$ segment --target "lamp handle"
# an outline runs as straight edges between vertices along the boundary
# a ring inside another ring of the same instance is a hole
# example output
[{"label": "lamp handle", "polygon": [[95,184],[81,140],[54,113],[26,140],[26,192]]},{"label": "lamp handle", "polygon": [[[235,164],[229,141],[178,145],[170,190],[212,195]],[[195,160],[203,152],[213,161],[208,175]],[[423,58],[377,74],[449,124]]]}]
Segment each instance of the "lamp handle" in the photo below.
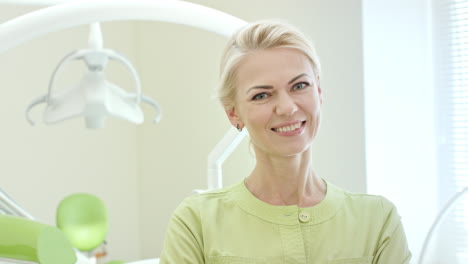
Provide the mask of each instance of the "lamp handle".
[{"label": "lamp handle", "polygon": [[55,82],[57,74],[60,72],[61,66],[69,61],[76,59],[79,59],[86,55],[86,50],[77,50],[73,51],[68,54],[63,58],[61,60],[54,70],[53,74],[49,83],[47,96],[46,97],[46,102],[49,104],[51,97],[52,88],[55,86]]},{"label": "lamp handle", "polygon": [[135,82],[136,88],[136,104],[140,104],[143,96],[142,94],[141,87],[141,82],[138,74],[135,68],[131,62],[124,56],[120,54],[113,50],[107,49],[102,51],[108,55],[109,58],[120,62],[126,66],[127,68],[131,73]]},{"label": "lamp handle", "polygon": [[35,123],[31,118],[29,114],[30,110],[34,107],[39,104],[44,103],[47,101],[47,95],[43,95],[33,100],[27,108],[25,112],[26,118],[30,125],[34,126],[35,124]]},{"label": "lamp handle", "polygon": [[159,123],[162,117],[162,113],[161,108],[160,108],[158,103],[153,99],[144,95],[142,95],[142,102],[146,103],[152,106],[156,109],[157,113],[157,114],[153,120],[154,123]]}]

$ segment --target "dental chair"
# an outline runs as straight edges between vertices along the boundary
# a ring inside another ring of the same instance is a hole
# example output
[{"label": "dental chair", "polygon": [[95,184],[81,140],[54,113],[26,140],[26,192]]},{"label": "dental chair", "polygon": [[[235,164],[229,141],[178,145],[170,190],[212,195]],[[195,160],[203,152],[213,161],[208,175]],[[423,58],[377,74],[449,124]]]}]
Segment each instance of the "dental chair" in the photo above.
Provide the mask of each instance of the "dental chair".
[{"label": "dental chair", "polygon": [[[84,260],[83,261],[91,264],[96,263],[96,258],[94,252],[98,247],[104,243],[108,230],[108,219],[106,206],[99,198],[91,194],[82,193],[78,193],[65,197],[60,203],[57,209],[56,216],[57,225],[64,233],[71,242],[71,244],[88,258],[88,261]],[[105,264],[159,264],[159,259],[149,259],[133,262],[129,262],[114,260]]]},{"label": "dental chair", "polygon": [[0,214],[0,263],[20,263],[57,264],[74,264],[77,259],[75,253],[71,244],[62,232],[58,228],[31,220],[16,216]]},{"label": "dental chair", "polygon": [[59,229],[61,229],[74,247],[83,252],[90,252],[100,246],[105,240],[108,230],[108,223],[107,210],[103,202],[97,197],[93,195],[85,193],[76,193],[68,196],[61,201],[56,212],[56,222]]}]

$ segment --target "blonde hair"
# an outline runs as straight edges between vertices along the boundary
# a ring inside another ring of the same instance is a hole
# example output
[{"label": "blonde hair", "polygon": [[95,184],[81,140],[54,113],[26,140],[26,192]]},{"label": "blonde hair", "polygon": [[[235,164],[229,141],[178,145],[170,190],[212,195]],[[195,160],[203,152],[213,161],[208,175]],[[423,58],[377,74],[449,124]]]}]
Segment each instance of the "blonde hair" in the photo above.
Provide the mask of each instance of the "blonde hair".
[{"label": "blonde hair", "polygon": [[257,21],[259,22],[250,23],[239,29],[229,40],[224,51],[221,61],[220,70],[220,83],[218,87],[218,97],[224,107],[228,108],[233,106],[236,94],[236,76],[238,67],[248,56],[256,51],[275,48],[292,48],[300,51],[308,57],[315,74],[317,81],[320,75],[320,64],[314,48],[302,32],[291,25],[282,22],[272,21]]}]

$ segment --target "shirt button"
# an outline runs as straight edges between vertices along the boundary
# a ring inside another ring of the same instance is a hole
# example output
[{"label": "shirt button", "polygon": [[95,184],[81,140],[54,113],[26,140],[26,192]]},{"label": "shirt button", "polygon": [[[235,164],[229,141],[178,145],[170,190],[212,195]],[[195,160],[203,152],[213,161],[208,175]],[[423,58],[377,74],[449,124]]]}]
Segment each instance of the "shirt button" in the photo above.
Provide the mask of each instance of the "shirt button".
[{"label": "shirt button", "polygon": [[300,221],[305,223],[310,221],[311,218],[309,213],[305,211],[301,211],[299,214],[299,219]]}]

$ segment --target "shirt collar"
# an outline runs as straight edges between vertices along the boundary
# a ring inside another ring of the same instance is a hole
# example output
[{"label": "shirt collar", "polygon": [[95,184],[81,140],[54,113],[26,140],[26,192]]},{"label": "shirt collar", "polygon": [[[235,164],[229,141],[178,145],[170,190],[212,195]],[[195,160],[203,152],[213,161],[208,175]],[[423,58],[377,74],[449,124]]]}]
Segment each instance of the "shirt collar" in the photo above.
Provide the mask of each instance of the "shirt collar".
[{"label": "shirt collar", "polygon": [[[325,181],[327,188],[326,194],[323,200],[318,204],[311,207],[301,208],[296,205],[286,206],[278,206],[269,204],[260,200],[251,193],[247,188],[243,180],[231,191],[231,198],[238,204],[241,209],[250,214],[272,223],[283,225],[295,225],[299,224],[306,225],[312,225],[319,224],[326,221],[335,216],[342,206],[344,199],[344,191],[333,185]],[[305,212],[311,217],[307,222],[299,220],[299,214]]]}]

